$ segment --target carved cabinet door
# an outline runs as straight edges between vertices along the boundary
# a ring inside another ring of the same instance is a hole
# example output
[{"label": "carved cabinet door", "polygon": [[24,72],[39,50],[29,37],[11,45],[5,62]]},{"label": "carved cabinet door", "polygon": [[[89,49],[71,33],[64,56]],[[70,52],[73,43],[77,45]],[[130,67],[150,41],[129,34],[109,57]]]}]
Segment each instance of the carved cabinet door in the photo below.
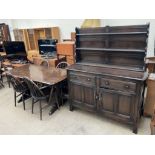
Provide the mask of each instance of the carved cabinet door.
[{"label": "carved cabinet door", "polygon": [[96,93],[96,89],[92,88],[94,87],[78,84],[79,83],[70,82],[69,87],[70,90],[69,91],[70,104],[83,108],[90,111],[95,110],[96,110],[96,98],[95,100]]},{"label": "carved cabinet door", "polygon": [[131,95],[124,94],[118,93],[115,91],[108,90],[104,89],[100,89],[98,97],[97,105],[97,109],[101,112],[111,114],[117,115],[117,116],[126,120],[130,120],[132,116],[133,110],[133,104],[132,99],[133,101],[133,96]]}]

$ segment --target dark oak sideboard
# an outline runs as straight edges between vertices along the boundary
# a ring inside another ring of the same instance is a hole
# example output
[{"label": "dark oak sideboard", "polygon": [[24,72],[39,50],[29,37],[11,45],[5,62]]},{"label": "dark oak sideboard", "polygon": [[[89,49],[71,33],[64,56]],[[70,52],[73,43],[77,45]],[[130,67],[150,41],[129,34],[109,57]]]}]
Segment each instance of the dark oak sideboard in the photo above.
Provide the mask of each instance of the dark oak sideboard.
[{"label": "dark oak sideboard", "polygon": [[75,107],[100,114],[124,123],[131,125],[133,128],[133,132],[137,134],[138,123],[143,112],[143,104],[145,85],[145,81],[148,75],[146,71],[145,63],[144,61],[146,54],[147,41],[149,25],[139,25],[135,26],[122,26],[114,27],[92,28],[88,28],[76,29],[76,47],[77,63],[69,67],[67,75],[68,79],[69,87],[69,96],[70,110],[72,111]]}]

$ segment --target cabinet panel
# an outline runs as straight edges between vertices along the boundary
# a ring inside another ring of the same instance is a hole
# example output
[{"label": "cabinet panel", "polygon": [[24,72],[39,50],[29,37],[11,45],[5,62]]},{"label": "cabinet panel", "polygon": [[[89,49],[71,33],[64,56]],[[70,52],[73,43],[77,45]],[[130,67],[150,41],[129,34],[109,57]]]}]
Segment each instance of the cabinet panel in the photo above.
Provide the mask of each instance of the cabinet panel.
[{"label": "cabinet panel", "polygon": [[99,94],[99,98],[97,102],[98,111],[105,113],[111,113],[119,118],[124,119],[128,119],[129,121],[132,113],[132,108],[133,110],[131,100],[132,100],[132,96],[124,95],[123,94],[112,91],[113,90],[100,89]]},{"label": "cabinet panel", "polygon": [[99,98],[99,103],[98,101],[99,106],[99,110],[106,112],[106,111],[109,112],[114,112],[114,108],[115,100],[114,102],[115,96],[113,93],[106,92],[104,91],[100,91]]},{"label": "cabinet panel", "polygon": [[131,108],[132,110],[131,105],[132,107],[131,101],[132,97],[131,96],[119,95],[118,96],[118,104],[116,112],[119,114],[121,114],[123,117],[123,115],[129,117],[131,116]]},{"label": "cabinet panel", "polygon": [[78,107],[86,109],[91,111],[96,109],[96,99],[95,101],[96,90],[94,90],[94,88],[87,86],[83,86],[79,84],[71,82],[70,83],[70,95],[69,93],[71,103],[69,103],[75,106],[79,106]]}]

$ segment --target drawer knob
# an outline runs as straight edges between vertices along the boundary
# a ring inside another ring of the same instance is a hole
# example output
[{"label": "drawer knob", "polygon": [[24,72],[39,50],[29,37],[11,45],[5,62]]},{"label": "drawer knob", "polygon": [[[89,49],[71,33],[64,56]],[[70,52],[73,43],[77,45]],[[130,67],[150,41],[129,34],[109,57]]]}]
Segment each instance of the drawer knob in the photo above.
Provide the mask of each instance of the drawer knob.
[{"label": "drawer knob", "polygon": [[125,85],[125,88],[128,89],[129,87],[129,85]]},{"label": "drawer knob", "polygon": [[90,81],[90,78],[86,79],[89,81]]},{"label": "drawer knob", "polygon": [[109,82],[107,81],[104,83],[107,85],[109,85]]}]

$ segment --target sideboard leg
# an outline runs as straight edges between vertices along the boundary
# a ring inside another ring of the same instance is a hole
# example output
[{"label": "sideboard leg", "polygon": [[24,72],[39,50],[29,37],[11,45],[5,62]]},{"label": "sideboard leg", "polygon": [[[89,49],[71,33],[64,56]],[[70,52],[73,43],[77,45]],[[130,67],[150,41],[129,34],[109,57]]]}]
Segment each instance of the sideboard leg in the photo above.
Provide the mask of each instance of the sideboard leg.
[{"label": "sideboard leg", "polygon": [[134,124],[133,127],[133,133],[137,134],[138,130],[137,124]]}]

